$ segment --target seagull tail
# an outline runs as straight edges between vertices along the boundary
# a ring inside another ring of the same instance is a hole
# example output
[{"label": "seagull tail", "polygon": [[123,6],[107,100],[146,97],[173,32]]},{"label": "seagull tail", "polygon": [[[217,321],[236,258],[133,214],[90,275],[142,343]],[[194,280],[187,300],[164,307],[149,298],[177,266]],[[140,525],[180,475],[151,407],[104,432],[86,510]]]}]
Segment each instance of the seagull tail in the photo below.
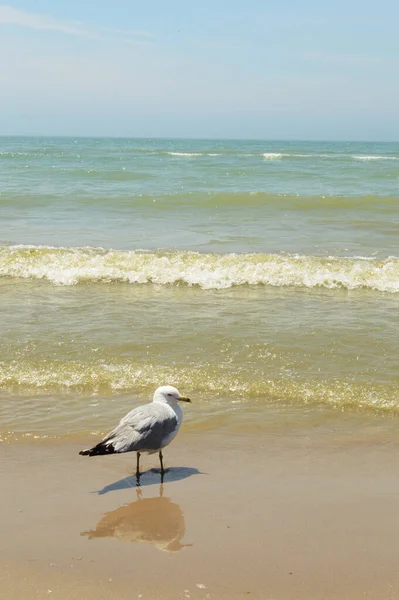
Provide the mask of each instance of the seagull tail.
[{"label": "seagull tail", "polygon": [[86,456],[92,456],[110,454],[115,453],[115,449],[112,443],[103,441],[90,449],[79,451],[79,455]]}]

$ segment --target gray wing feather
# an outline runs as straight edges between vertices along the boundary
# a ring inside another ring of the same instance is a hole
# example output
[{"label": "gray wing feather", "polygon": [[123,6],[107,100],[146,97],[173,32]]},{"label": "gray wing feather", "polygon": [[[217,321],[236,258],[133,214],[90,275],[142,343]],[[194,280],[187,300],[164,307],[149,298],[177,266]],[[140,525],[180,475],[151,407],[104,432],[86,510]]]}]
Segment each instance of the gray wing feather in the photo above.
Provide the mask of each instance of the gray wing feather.
[{"label": "gray wing feather", "polygon": [[178,424],[177,418],[172,412],[161,406],[157,406],[153,404],[148,404],[133,410],[122,418],[118,426],[105,438],[104,442],[108,445],[112,445],[116,453],[134,451],[157,450],[162,447],[162,443],[164,439],[175,430]]}]

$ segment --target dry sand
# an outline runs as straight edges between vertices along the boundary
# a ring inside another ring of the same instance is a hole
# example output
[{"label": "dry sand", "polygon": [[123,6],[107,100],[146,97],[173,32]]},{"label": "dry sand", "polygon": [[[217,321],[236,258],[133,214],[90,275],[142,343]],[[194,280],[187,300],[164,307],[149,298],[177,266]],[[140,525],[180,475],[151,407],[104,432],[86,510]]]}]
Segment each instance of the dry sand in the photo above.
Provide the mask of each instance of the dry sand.
[{"label": "dry sand", "polygon": [[[399,450],[394,434],[377,436],[370,443],[355,435],[269,436],[254,433],[243,436],[182,433],[165,452],[166,463],[171,469],[161,487],[158,473],[146,472],[139,492],[135,486],[135,455],[88,458],[77,456],[82,444],[62,442],[0,445],[1,513],[0,587],[2,600],[52,598],[63,599],[185,599],[198,600],[247,598],[273,600],[388,599],[399,598]],[[143,457],[143,469],[158,466],[156,457]]]}]

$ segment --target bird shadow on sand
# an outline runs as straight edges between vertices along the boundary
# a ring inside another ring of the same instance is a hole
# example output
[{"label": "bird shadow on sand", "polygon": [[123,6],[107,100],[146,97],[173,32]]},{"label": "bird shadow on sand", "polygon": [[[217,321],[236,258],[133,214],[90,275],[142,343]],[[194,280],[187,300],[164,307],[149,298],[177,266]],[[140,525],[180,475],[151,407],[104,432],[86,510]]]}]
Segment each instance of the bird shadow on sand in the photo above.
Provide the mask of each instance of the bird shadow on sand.
[{"label": "bird shadow on sand", "polygon": [[[159,469],[151,469],[142,473],[141,473],[139,478],[135,475],[131,475],[110,484],[99,490],[92,492],[101,495],[114,491],[131,488],[136,488],[160,484],[161,482],[161,474]],[[165,471],[163,479],[163,485],[170,482],[179,481],[188,478],[194,475],[204,475],[205,473],[200,472],[198,469],[190,467],[171,467]]]}]

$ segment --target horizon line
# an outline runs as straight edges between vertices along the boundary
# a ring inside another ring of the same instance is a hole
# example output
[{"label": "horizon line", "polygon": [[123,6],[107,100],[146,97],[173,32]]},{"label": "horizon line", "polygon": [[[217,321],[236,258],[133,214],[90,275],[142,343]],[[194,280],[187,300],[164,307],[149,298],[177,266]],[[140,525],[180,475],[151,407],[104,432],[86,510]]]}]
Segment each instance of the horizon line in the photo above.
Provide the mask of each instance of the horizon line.
[{"label": "horizon line", "polygon": [[203,141],[237,141],[260,142],[297,142],[340,143],[383,143],[392,144],[399,143],[399,140],[365,139],[330,139],[326,138],[310,139],[296,137],[290,138],[285,137],[279,138],[265,138],[261,137],[257,138],[251,137],[212,137],[182,136],[141,136],[119,135],[103,135],[99,134],[91,135],[49,134],[4,134],[0,133],[0,139],[5,138],[52,138],[75,139],[119,139],[142,140],[162,140]]}]

